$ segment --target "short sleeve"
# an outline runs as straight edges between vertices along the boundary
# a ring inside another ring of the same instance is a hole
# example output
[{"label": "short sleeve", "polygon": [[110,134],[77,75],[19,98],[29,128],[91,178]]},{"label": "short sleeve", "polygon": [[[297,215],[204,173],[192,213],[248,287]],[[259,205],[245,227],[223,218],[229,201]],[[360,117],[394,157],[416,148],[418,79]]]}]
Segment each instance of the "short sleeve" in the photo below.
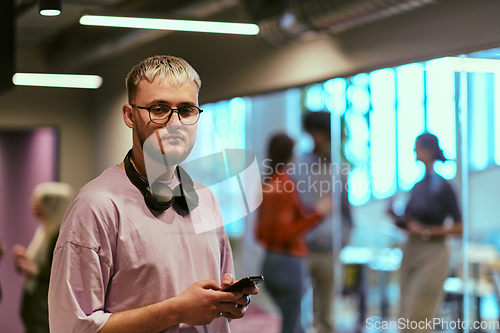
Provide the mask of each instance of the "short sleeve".
[{"label": "short sleeve", "polygon": [[50,332],[55,333],[65,333],[69,332],[88,333],[98,332],[104,325],[111,314],[105,312],[105,300],[108,284],[113,271],[112,261],[113,245],[114,232],[112,227],[114,218],[114,206],[102,195],[93,193],[93,195],[77,196],[71,204],[61,226],[60,234],[54,251],[48,295]]},{"label": "short sleeve", "polygon": [[98,254],[90,248],[68,242],[55,249],[49,291],[49,312],[50,332],[55,333],[79,332],[84,333],[97,332],[103,327],[111,314],[104,312],[105,285],[110,273],[109,266],[101,261]]}]

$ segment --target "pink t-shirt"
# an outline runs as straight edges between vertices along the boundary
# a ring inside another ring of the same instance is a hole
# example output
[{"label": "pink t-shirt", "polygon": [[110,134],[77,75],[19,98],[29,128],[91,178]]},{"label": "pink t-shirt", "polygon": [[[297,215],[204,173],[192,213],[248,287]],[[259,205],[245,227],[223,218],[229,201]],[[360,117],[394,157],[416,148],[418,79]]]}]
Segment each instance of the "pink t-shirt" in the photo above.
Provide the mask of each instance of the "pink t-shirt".
[{"label": "pink t-shirt", "polygon": [[[55,249],[49,291],[49,318],[51,333],[63,333],[74,332],[91,333],[99,331],[112,313],[132,309],[151,304],[176,296],[197,280],[214,279],[219,285],[223,273],[233,273],[232,251],[223,224],[217,199],[209,190],[198,191],[203,185],[194,182],[200,198],[200,205],[189,214],[180,216],[172,207],[163,212],[149,210],[140,191],[128,180],[125,171],[114,165],[82,188],[73,199],[61,226],[60,235]],[[168,328],[165,332],[230,332],[227,318],[215,319],[210,325],[195,327],[183,324]],[[194,227],[197,222],[217,226],[206,232],[196,234]],[[174,178],[169,185],[173,188],[179,182]]]}]

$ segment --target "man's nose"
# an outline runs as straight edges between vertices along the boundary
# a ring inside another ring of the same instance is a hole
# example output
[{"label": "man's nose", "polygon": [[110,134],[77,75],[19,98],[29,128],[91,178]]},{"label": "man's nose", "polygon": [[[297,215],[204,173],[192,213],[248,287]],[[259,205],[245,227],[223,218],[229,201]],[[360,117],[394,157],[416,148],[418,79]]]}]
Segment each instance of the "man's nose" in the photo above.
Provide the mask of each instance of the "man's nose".
[{"label": "man's nose", "polygon": [[166,124],[166,126],[173,126],[177,127],[181,125],[179,112],[175,109],[172,109],[170,118]]}]

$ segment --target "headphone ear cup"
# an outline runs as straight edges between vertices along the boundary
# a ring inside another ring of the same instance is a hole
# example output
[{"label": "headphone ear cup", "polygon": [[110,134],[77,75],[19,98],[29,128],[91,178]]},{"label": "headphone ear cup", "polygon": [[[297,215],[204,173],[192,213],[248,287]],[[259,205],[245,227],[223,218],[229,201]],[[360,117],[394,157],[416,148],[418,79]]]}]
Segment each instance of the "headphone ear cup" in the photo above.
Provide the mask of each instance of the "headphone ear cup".
[{"label": "headphone ear cup", "polygon": [[190,186],[190,184],[184,184],[182,183],[175,187],[173,192],[175,197],[175,201],[183,210],[191,211],[196,208],[199,204],[199,198],[193,186]]},{"label": "headphone ear cup", "polygon": [[176,171],[178,177],[180,181],[180,184],[174,188],[174,194],[175,200],[183,210],[191,211],[196,208],[199,204],[199,197],[194,188],[194,183],[189,175],[181,166],[177,166]]},{"label": "headphone ear cup", "polygon": [[146,203],[149,208],[157,210],[165,210],[171,207],[174,201],[173,191],[171,190],[169,186],[160,182],[154,182],[151,187],[147,186],[144,197]]}]

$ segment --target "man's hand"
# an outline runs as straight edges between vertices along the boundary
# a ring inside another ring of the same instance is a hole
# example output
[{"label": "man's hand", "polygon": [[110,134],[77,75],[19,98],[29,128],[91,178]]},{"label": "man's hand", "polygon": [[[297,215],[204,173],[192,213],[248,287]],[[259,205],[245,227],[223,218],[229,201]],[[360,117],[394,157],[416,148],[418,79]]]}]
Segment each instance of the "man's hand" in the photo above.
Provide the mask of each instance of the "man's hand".
[{"label": "man's hand", "polygon": [[[257,295],[259,291],[258,287],[255,284],[252,286],[244,288],[240,291],[232,292],[222,292],[232,294],[236,297],[232,304],[236,305],[235,310],[223,312],[224,317],[231,319],[236,319],[240,318],[244,316],[249,305],[251,300],[251,295]],[[227,287],[237,282],[230,273],[226,273],[223,277],[222,282],[222,289]]]},{"label": "man's hand", "polygon": [[214,280],[202,280],[194,283],[177,296],[179,308],[183,310],[179,315],[178,322],[193,325],[209,325],[214,319],[218,318],[220,313],[229,313],[237,309],[237,300],[242,297],[242,292],[230,293],[220,291],[220,287]]}]

